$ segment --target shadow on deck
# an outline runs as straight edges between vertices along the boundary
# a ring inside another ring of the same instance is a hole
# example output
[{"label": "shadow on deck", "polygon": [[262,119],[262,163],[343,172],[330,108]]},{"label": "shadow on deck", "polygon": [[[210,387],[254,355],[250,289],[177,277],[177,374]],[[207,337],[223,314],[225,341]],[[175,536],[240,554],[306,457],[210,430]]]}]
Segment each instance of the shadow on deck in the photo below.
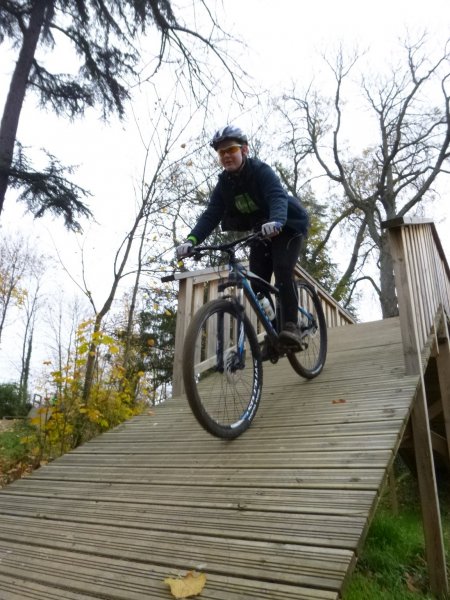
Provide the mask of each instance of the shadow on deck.
[{"label": "shadow on deck", "polygon": [[285,358],[276,365],[264,364],[264,394],[254,424],[242,437],[230,443],[216,439],[202,431],[190,413],[184,398],[177,398],[116,428],[0,491],[0,596],[3,600],[46,599],[87,600],[97,598],[121,600],[171,599],[171,594],[163,579],[194,569],[205,573],[208,581],[200,597],[204,600],[316,599],[337,600],[355,564],[385,480],[405,429],[420,377],[405,375],[399,320],[393,319],[331,329],[327,365],[317,380],[305,381],[296,375]]}]

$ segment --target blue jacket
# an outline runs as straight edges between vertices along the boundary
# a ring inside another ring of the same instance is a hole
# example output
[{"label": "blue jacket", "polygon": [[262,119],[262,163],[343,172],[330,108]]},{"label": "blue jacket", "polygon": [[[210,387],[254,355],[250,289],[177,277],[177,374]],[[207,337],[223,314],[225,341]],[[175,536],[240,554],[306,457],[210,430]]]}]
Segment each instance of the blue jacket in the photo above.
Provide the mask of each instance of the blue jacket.
[{"label": "blue jacket", "polygon": [[218,182],[213,191],[206,209],[189,235],[196,238],[196,243],[201,243],[221,223],[222,231],[248,231],[258,227],[267,221],[279,221],[285,229],[305,235],[308,227],[308,215],[298,199],[290,195],[284,190],[278,177],[269,165],[257,159],[247,158],[243,168],[238,174],[231,174],[224,170],[219,176]]}]

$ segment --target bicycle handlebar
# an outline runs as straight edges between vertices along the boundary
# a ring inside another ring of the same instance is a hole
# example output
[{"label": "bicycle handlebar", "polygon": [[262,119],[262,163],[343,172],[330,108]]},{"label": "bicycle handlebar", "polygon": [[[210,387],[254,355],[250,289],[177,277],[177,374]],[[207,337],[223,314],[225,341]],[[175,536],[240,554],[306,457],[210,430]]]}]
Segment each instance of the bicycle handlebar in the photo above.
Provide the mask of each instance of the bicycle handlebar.
[{"label": "bicycle handlebar", "polygon": [[161,282],[165,283],[166,282],[174,281],[175,279],[175,275],[173,272],[171,275],[165,276],[161,278]]},{"label": "bicycle handlebar", "polygon": [[194,246],[191,252],[188,257],[194,256],[200,252],[205,251],[220,251],[229,253],[231,249],[241,244],[243,245],[246,243],[255,239],[264,239],[262,234],[259,230],[258,232],[254,232],[236,240],[227,243],[216,245],[204,245]]},{"label": "bicycle handlebar", "polygon": [[[191,252],[185,258],[194,258],[194,260],[200,260],[205,255],[211,251],[227,252],[230,256],[233,255],[233,248],[239,245],[244,245],[248,242],[257,239],[265,239],[260,230],[259,232],[254,232],[231,242],[217,245],[204,245],[194,246]],[[171,275],[168,275],[161,278],[161,282],[166,283],[177,279],[174,271]]]}]

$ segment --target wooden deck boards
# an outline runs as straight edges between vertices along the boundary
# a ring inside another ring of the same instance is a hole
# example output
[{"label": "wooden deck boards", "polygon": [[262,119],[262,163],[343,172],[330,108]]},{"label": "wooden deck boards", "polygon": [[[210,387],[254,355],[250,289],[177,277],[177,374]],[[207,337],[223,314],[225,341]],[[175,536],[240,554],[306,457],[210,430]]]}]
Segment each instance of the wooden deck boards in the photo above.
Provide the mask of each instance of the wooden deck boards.
[{"label": "wooden deck boards", "polygon": [[123,600],[171,599],[163,579],[195,568],[206,573],[208,582],[200,597],[206,600],[292,600],[336,600],[354,565],[387,472],[400,443],[417,383],[417,377],[405,377],[398,320],[393,319],[331,330],[326,370],[314,381],[305,381],[298,377],[285,359],[276,365],[264,364],[264,396],[253,426],[242,437],[231,442],[216,439],[203,432],[192,417],[184,398],[176,399],[126,423],[0,491],[0,600],[33,599],[90,600],[96,598]]}]

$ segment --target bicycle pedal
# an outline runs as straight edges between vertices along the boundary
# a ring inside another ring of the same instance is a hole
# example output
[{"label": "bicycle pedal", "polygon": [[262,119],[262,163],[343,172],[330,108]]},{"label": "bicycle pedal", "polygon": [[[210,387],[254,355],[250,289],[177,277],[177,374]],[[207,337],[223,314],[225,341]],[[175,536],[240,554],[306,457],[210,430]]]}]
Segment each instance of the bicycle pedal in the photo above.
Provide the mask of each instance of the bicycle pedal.
[{"label": "bicycle pedal", "polygon": [[290,342],[282,341],[284,342],[280,344],[280,351],[284,353],[295,352],[293,353],[298,352],[302,350],[303,348],[301,343],[294,342],[294,341]]}]

